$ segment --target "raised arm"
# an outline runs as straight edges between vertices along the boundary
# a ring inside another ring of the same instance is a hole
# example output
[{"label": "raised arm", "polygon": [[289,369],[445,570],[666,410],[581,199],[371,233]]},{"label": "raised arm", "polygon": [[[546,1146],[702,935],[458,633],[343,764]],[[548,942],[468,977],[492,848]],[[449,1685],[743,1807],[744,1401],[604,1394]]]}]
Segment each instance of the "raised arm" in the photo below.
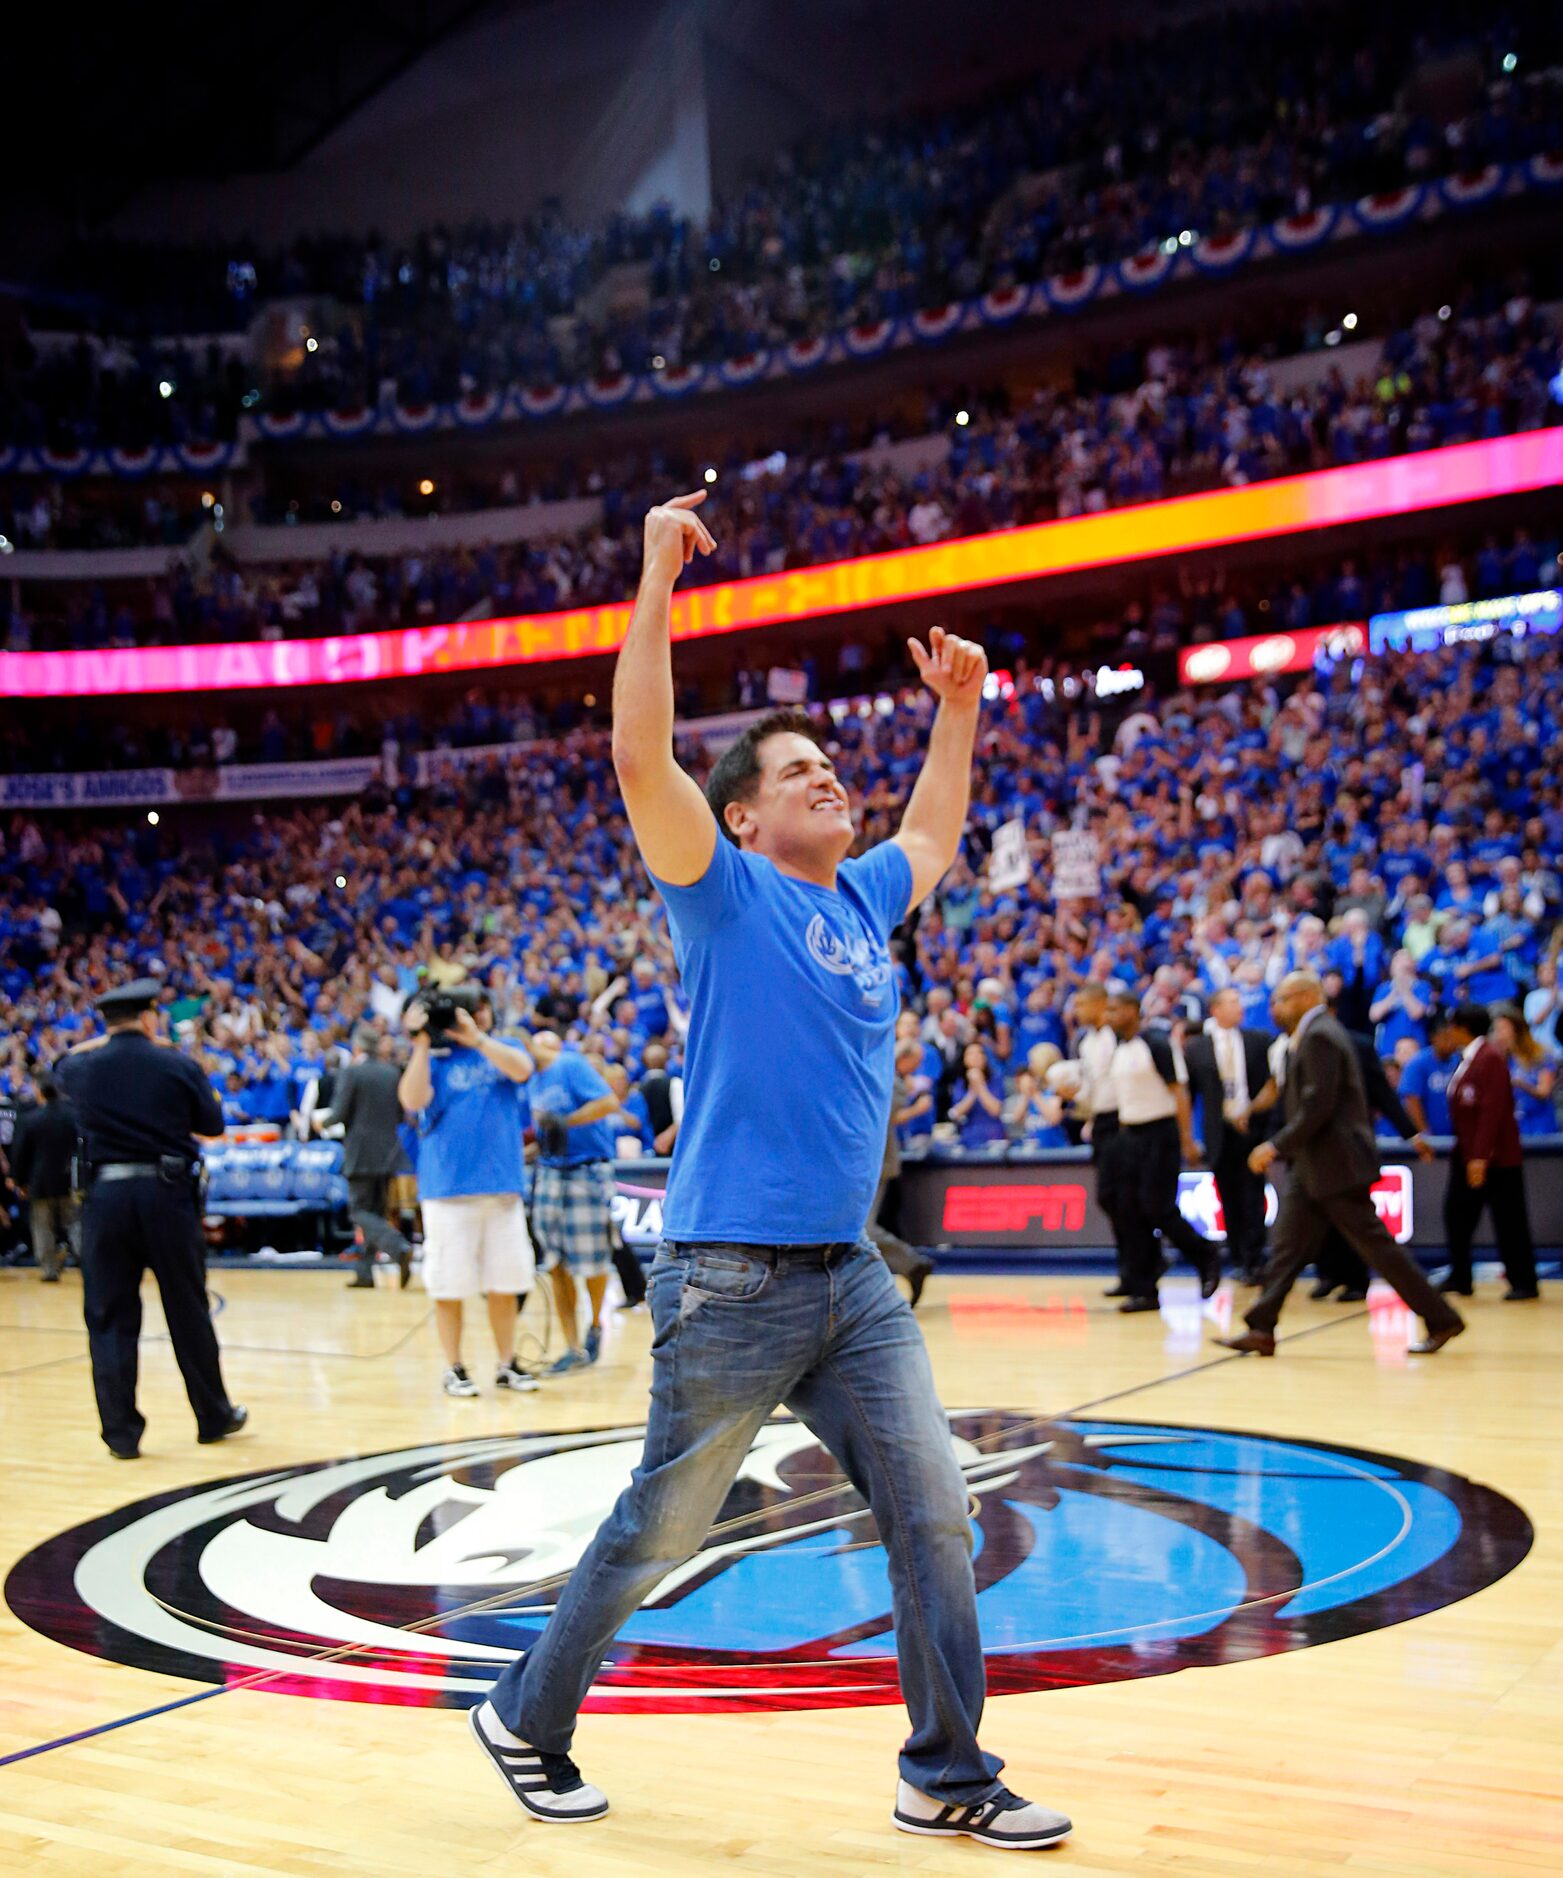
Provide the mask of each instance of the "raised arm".
[{"label": "raised arm", "polygon": [[894,840],[910,862],[913,884],[908,908],[918,905],[935,887],[957,857],[967,821],[973,748],[988,665],[982,647],[934,627],[926,651],[916,638],[906,643],[922,679],[940,701],[923,766]]},{"label": "raised arm", "polygon": [[704,492],[695,492],[650,509],[645,520],[642,577],[629,628],[616,665],[613,693],[612,753],[619,783],[639,852],[653,876],[678,886],[700,881],[709,866],[719,833],[700,787],[676,763],[673,752],[674,697],[670,645],[672,591],[680,572],[696,552],[711,553],[716,543],[694,510],[705,500]]}]

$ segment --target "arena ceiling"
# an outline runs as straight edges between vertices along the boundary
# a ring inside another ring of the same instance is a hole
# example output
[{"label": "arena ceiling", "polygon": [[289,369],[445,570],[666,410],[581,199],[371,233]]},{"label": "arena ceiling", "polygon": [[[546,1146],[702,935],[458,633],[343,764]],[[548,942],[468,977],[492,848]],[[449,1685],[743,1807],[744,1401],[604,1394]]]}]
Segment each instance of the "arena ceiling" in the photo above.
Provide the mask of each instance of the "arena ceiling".
[{"label": "arena ceiling", "polygon": [[482,10],[487,0],[314,0],[305,8],[165,0],[157,8],[48,9],[28,17],[29,55],[11,60],[0,138],[11,177],[22,179],[36,208],[88,228],[113,212],[133,190],[151,181],[286,169],[451,31]]}]

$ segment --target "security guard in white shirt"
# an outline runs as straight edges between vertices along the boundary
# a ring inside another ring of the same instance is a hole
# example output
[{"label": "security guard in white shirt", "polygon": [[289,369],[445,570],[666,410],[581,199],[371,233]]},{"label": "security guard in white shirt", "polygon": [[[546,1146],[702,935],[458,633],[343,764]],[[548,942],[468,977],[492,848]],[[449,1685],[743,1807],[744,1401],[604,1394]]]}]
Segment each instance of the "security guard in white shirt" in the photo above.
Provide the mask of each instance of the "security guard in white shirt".
[{"label": "security guard in white shirt", "polygon": [[1186,1067],[1169,1037],[1159,1031],[1141,1035],[1139,1001],[1130,989],[1115,986],[1107,1002],[1107,1020],[1118,1040],[1112,1064],[1120,1124],[1117,1152],[1121,1157],[1119,1235],[1125,1297],[1119,1308],[1125,1314],[1157,1310],[1162,1254],[1157,1238],[1176,1247],[1200,1274],[1202,1298],[1213,1296],[1222,1274],[1219,1248],[1194,1230],[1178,1209],[1178,1178],[1182,1159],[1199,1160],[1198,1144],[1193,1139]]},{"label": "security guard in white shirt", "polygon": [[1080,985],[1073,998],[1073,1015],[1079,1027],[1074,1041],[1076,1064],[1054,1066],[1059,1072],[1072,1072],[1078,1106],[1088,1119],[1093,1162],[1096,1172],[1098,1202],[1112,1229],[1119,1268],[1118,1281],[1105,1293],[1109,1297],[1127,1298],[1130,1294],[1123,1267],[1122,1237],[1119,1222],[1122,1172],[1119,1154],[1119,1120],[1118,1097],[1111,1067],[1118,1039],[1106,1022],[1107,987],[1094,981]]}]

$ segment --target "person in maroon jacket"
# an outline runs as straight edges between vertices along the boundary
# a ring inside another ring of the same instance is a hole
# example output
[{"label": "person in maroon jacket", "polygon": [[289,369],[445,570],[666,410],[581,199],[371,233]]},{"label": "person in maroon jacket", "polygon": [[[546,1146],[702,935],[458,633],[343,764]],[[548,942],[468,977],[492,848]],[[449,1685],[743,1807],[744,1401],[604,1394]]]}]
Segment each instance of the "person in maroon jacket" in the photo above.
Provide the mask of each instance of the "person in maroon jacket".
[{"label": "person in maroon jacket", "polygon": [[1447,1014],[1441,1026],[1462,1057],[1448,1086],[1448,1099],[1455,1139],[1445,1204],[1445,1222],[1451,1269],[1440,1289],[1467,1297],[1473,1294],[1472,1240],[1484,1210],[1490,1207],[1495,1238],[1509,1284],[1506,1301],[1534,1300],[1540,1296],[1524,1186],[1522,1155],[1510,1072],[1503,1056],[1487,1040],[1490,1018],[1481,1005],[1462,1004]]}]

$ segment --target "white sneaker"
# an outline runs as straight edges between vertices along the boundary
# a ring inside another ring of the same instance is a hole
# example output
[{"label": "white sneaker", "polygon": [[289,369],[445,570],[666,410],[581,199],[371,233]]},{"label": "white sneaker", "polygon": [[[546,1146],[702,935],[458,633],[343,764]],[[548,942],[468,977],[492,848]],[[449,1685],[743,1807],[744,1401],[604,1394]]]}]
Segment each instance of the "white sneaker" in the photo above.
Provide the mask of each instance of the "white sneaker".
[{"label": "white sneaker", "polygon": [[533,1817],[553,1823],[580,1823],[600,1818],[609,1811],[609,1803],[601,1791],[585,1782],[568,1755],[544,1753],[507,1730],[487,1700],[469,1711],[470,1730],[516,1800]]},{"label": "white sneaker", "polygon": [[513,1361],[499,1367],[496,1372],[495,1385],[497,1389],[519,1392],[536,1392],[540,1386],[536,1377]]},{"label": "white sneaker", "polygon": [[477,1397],[481,1391],[462,1365],[454,1365],[446,1369],[441,1383],[445,1394],[456,1397]]},{"label": "white sneaker", "polygon": [[1002,1787],[990,1798],[974,1806],[950,1806],[932,1798],[900,1780],[892,1824],[906,1832],[937,1836],[967,1836],[999,1849],[1040,1849],[1063,1842],[1073,1829],[1069,1818],[1037,1803],[1027,1801]]}]

